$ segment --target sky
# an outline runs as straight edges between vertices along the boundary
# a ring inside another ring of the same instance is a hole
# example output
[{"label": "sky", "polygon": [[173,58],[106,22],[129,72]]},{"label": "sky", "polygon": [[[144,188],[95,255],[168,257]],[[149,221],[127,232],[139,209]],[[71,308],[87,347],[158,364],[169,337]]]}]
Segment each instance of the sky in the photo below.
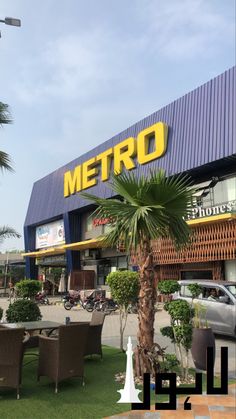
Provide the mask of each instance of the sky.
[{"label": "sky", "polygon": [[0,243],[0,253],[24,248],[23,227],[33,183],[127,128],[147,116],[235,65],[235,0],[133,0],[129,2],[125,0],[0,0],[0,18],[13,17],[21,19],[21,28],[0,24],[0,101],[9,104],[14,123],[0,128],[0,150],[7,152],[11,157],[15,172],[0,172],[0,226],[8,225],[14,228],[22,235],[22,239],[7,239]]}]

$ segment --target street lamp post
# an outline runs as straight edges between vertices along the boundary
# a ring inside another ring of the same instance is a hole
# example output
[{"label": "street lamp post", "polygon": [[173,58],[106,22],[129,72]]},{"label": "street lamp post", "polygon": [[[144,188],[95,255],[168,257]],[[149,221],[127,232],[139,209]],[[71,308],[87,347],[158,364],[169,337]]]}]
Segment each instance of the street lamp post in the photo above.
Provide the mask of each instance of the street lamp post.
[{"label": "street lamp post", "polygon": [[[4,23],[4,24],[13,26],[20,27],[21,25],[21,20],[19,19],[14,18],[10,17],[6,17],[4,20],[0,19],[0,23]],[[0,33],[0,38],[1,36],[1,31]]]}]

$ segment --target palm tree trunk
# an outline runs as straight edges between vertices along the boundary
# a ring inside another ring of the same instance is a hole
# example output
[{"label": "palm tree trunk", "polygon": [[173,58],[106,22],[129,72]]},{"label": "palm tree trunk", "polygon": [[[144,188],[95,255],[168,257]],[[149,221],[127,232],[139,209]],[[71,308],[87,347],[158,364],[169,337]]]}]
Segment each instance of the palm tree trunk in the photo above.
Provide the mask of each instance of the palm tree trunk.
[{"label": "palm tree trunk", "polygon": [[139,368],[136,369],[137,375],[141,375],[145,372],[151,373],[153,368],[150,359],[151,353],[154,343],[154,325],[155,313],[156,291],[154,279],[154,274],[153,257],[149,240],[143,240],[141,244],[140,269],[139,276],[140,274],[140,290],[139,297],[138,320],[139,324],[138,339],[138,348]]}]

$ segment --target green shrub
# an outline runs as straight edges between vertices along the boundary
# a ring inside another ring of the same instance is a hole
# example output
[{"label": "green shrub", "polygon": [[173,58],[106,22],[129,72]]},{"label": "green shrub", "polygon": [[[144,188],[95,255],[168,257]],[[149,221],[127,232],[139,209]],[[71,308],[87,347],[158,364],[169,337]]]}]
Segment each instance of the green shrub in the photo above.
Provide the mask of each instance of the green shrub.
[{"label": "green shrub", "polygon": [[23,280],[18,282],[15,287],[18,295],[23,298],[33,298],[41,290],[42,284],[37,280],[25,279]]},{"label": "green shrub", "polygon": [[191,293],[192,299],[198,298],[202,291],[202,287],[198,284],[194,283],[195,284],[191,284],[187,286],[188,289]]},{"label": "green shrub", "polygon": [[170,302],[165,304],[164,308],[169,314],[174,321],[181,321],[186,323],[190,322],[194,315],[194,309],[192,309],[189,305],[187,301],[183,300],[174,300]]},{"label": "green shrub", "polygon": [[164,305],[164,309],[168,312],[171,318],[171,326],[161,328],[162,335],[170,338],[172,342],[175,346],[176,355],[179,361],[181,366],[182,376],[186,378],[188,377],[188,373],[189,363],[188,356],[192,341],[192,319],[194,315],[194,309],[190,307],[188,303],[184,300],[172,300],[174,301],[168,302]]},{"label": "green shrub", "polygon": [[180,290],[180,284],[176,281],[178,280],[163,280],[158,283],[158,289],[162,295],[163,294],[168,295],[176,292]]},{"label": "green shrub", "polygon": [[161,368],[165,371],[163,372],[172,372],[176,370],[176,366],[177,368],[179,366],[179,362],[175,354],[165,354],[164,356],[164,360],[161,364]]},{"label": "green shrub", "polygon": [[110,286],[112,296],[117,303],[121,306],[127,307],[131,301],[135,300],[138,296],[139,290],[139,276],[137,272],[134,272],[127,270],[123,271],[119,271],[113,272],[108,275],[106,279],[106,283]]},{"label": "green shrub", "polygon": [[3,314],[3,310],[0,306],[0,321],[2,318]]},{"label": "green shrub", "polygon": [[12,305],[11,303],[9,307],[6,312],[6,318],[8,322],[15,322],[34,321],[41,320],[42,316],[39,308],[37,304],[30,300],[23,299],[15,301]]}]

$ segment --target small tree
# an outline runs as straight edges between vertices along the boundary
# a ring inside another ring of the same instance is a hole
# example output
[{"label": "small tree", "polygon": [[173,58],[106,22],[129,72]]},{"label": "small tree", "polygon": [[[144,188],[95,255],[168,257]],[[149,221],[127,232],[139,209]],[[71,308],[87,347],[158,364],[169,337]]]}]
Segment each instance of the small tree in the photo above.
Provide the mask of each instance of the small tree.
[{"label": "small tree", "polygon": [[112,296],[119,306],[120,318],[120,349],[124,352],[123,343],[123,338],[124,332],[126,325],[128,313],[128,304],[138,297],[139,289],[139,276],[137,272],[128,271],[128,270],[126,271],[119,271],[113,272],[108,275],[106,279],[107,284],[110,286]]},{"label": "small tree", "polygon": [[37,280],[25,279],[21,281],[19,281],[16,285],[16,290],[18,295],[23,298],[34,298],[38,291],[39,292],[41,289],[41,283]]},{"label": "small tree", "polygon": [[[171,318],[171,326],[161,328],[161,333],[165,336],[169,337],[175,346],[176,355],[180,362],[182,375],[186,379],[188,375],[189,363],[189,351],[191,347],[192,339],[192,319],[194,315],[194,311],[185,300],[175,300],[165,304],[164,308],[169,314]],[[185,355],[183,352],[184,349]]]},{"label": "small tree", "polygon": [[187,286],[187,287],[191,294],[192,298],[192,307],[193,305],[193,299],[198,298],[202,291],[202,288],[199,284],[195,283],[193,284],[191,284]]},{"label": "small tree", "polygon": [[3,314],[3,310],[0,306],[0,321],[2,318]]},{"label": "small tree", "polygon": [[163,280],[158,283],[158,289],[162,295],[163,294],[164,294],[168,296],[168,301],[170,301],[170,295],[180,290],[180,284],[176,281],[178,280]]}]

